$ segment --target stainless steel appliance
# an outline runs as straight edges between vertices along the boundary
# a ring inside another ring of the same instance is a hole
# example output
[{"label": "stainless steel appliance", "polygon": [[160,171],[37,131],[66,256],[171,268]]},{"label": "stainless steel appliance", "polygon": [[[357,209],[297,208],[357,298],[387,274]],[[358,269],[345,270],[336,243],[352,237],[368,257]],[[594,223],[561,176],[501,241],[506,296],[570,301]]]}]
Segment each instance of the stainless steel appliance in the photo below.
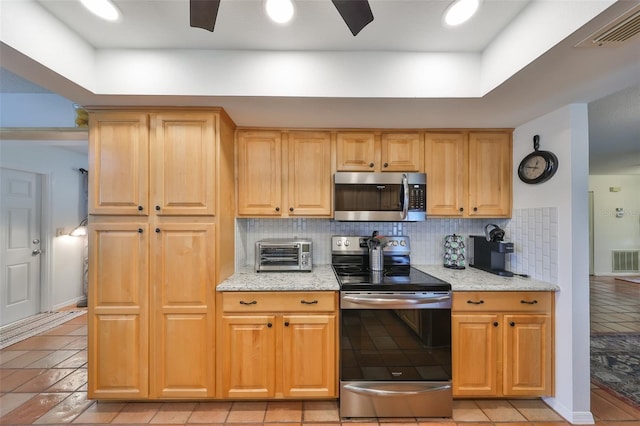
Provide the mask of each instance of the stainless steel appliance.
[{"label": "stainless steel appliance", "polygon": [[334,176],[334,219],[340,221],[426,221],[426,173],[380,173],[358,172],[336,172]]},{"label": "stainless steel appliance", "polygon": [[332,236],[332,265],[340,285],[340,417],[452,417],[451,360],[451,285],[410,265],[410,242],[408,236],[384,237],[383,271],[369,270],[368,243],[370,237],[352,236]]},{"label": "stainless steel appliance", "polygon": [[255,260],[254,264],[256,272],[267,271],[312,271],[312,241],[308,239],[277,238],[260,240],[255,243]]}]

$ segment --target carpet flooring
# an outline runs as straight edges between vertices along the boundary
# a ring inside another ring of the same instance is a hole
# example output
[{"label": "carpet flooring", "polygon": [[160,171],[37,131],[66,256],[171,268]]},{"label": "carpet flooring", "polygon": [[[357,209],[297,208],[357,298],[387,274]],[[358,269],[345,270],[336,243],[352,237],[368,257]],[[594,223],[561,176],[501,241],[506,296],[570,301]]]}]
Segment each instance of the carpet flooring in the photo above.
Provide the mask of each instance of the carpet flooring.
[{"label": "carpet flooring", "polygon": [[85,314],[86,310],[78,311],[54,311],[41,313],[7,325],[0,328],[0,349],[4,349],[25,339],[47,331],[57,326],[78,316]]},{"label": "carpet flooring", "polygon": [[594,382],[610,391],[633,406],[640,408],[640,333],[615,333],[613,334],[596,334],[591,336],[591,377]]}]

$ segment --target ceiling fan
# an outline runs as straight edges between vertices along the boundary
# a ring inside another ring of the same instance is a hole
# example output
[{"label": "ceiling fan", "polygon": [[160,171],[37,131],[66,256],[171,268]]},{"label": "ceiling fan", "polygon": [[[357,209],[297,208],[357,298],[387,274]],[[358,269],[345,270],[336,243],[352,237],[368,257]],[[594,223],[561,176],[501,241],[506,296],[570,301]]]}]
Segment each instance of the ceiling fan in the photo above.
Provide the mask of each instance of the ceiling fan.
[{"label": "ceiling fan", "polygon": [[[331,0],[352,33],[355,36],[367,25],[374,20],[368,0]],[[190,26],[204,29],[213,32],[220,4],[220,0],[190,0]]]}]

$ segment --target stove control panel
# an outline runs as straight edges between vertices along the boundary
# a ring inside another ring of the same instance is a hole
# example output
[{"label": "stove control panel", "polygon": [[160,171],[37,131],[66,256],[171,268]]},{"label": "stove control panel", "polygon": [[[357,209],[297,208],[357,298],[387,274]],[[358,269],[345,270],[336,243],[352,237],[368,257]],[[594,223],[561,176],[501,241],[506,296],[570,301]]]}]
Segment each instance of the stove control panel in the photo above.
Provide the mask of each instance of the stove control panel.
[{"label": "stove control panel", "polygon": [[[332,240],[331,249],[333,254],[368,254],[368,240],[372,237],[366,236],[333,235]],[[400,255],[410,254],[410,241],[408,236],[378,236],[378,238],[383,245],[383,250],[385,255],[389,255],[393,254]]]}]

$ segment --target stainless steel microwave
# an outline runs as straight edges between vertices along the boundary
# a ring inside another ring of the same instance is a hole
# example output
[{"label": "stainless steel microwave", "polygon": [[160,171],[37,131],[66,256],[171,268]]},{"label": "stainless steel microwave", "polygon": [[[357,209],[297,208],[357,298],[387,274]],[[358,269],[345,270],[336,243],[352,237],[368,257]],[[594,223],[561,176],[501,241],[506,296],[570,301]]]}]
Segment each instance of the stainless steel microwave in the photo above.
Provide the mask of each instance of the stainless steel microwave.
[{"label": "stainless steel microwave", "polygon": [[403,173],[399,172],[387,173],[353,172],[335,172],[334,177],[334,219],[340,221],[426,221],[426,173]]}]

